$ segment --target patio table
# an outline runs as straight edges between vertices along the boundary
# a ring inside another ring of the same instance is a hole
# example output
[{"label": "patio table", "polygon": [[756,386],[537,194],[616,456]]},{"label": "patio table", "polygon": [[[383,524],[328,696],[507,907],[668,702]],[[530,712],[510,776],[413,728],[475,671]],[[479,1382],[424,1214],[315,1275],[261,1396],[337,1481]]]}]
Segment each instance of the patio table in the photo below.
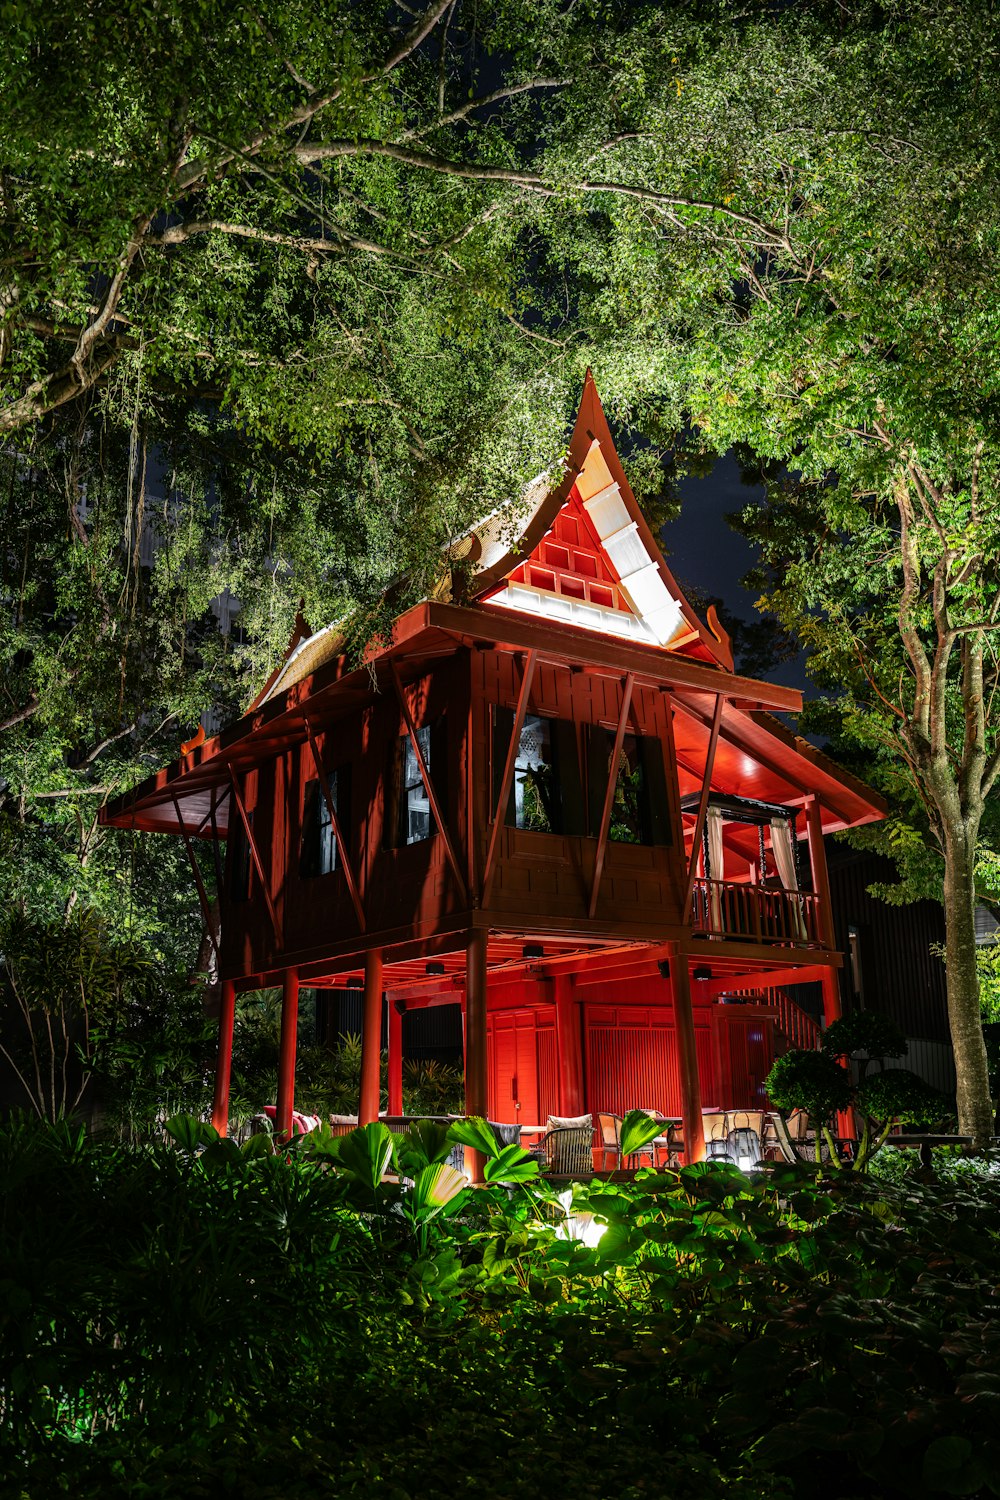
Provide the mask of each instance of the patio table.
[{"label": "patio table", "polygon": [[937,1146],[971,1146],[974,1138],[970,1135],[922,1133],[901,1133],[896,1135],[890,1134],[885,1144],[897,1147],[919,1149],[921,1169],[928,1174],[933,1174],[932,1149]]}]

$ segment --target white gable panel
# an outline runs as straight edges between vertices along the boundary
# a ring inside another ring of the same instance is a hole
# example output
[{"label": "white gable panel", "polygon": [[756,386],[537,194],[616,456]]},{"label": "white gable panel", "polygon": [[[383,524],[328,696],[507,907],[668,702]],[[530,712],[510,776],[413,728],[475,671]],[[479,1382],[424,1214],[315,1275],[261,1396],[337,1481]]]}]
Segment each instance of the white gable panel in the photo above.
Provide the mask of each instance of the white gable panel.
[{"label": "white gable panel", "polygon": [[504,590],[490,598],[489,603],[532,615],[536,617],[574,624],[594,631],[648,644],[652,641],[662,644],[642,620],[633,614],[517,583],[509,583]]}]

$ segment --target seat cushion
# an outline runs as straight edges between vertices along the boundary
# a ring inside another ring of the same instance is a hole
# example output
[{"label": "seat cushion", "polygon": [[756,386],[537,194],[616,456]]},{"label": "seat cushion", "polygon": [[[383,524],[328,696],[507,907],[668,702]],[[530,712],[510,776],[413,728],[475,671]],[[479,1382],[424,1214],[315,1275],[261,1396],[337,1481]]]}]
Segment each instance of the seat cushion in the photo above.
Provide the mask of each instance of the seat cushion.
[{"label": "seat cushion", "polygon": [[593,1118],[590,1113],[575,1117],[561,1117],[553,1115],[548,1115],[547,1124],[547,1130],[562,1129],[593,1129]]}]

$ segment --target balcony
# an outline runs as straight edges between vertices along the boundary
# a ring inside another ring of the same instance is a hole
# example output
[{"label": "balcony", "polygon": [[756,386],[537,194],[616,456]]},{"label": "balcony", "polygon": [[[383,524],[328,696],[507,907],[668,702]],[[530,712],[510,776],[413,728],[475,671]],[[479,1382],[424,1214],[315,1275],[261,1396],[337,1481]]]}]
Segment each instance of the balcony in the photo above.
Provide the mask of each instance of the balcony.
[{"label": "balcony", "polygon": [[739,882],[697,878],[692,891],[692,925],[695,931],[718,937],[747,942],[804,947],[824,947],[818,896],[814,894]]}]

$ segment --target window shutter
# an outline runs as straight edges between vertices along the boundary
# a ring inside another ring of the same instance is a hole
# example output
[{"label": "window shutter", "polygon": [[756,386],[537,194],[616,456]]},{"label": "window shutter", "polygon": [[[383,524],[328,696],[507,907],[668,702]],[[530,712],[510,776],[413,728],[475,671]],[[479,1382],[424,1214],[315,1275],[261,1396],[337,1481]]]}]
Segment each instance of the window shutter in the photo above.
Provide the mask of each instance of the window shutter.
[{"label": "window shutter", "polygon": [[401,793],[404,760],[403,756],[404,740],[394,735],[388,747],[383,789],[383,819],[382,842],[384,848],[395,848],[406,842],[406,836],[402,824],[405,811],[405,805]]},{"label": "window shutter", "polygon": [[[335,806],[345,845],[344,853],[349,854],[352,840],[352,768],[350,762],[338,767],[336,773],[336,783]],[[341,852],[338,850],[337,867],[341,867],[342,861]]]},{"label": "window shutter", "polygon": [[608,784],[610,755],[613,744],[609,731],[600,725],[588,724],[585,733],[587,786],[588,834],[598,837]]},{"label": "window shutter", "polygon": [[586,830],[586,823],[576,727],[572,721],[558,719],[549,722],[553,760],[554,784],[558,790],[557,826],[552,830],[567,835],[583,835]]},{"label": "window shutter", "polygon": [[[492,759],[492,792],[490,814],[491,820],[495,811],[500,793],[504,769],[510,745],[514,722],[514,710],[494,704],[493,711]],[[515,826],[515,803],[513,781],[503,822],[508,826]]]},{"label": "window shutter", "polygon": [[639,756],[643,777],[643,842],[655,845],[670,846],[673,842],[670,805],[665,770],[663,745],[659,739],[654,737],[640,737],[638,741]]},{"label": "window shutter", "polygon": [[[447,715],[442,715],[432,722],[430,736],[430,752],[428,769],[433,787],[440,806],[442,816],[446,823],[450,823],[448,772],[449,759],[448,722]],[[431,817],[431,833],[437,831],[433,811]]]},{"label": "window shutter", "polygon": [[306,784],[303,807],[299,869],[301,878],[312,878],[319,873],[320,809],[318,800],[322,795],[318,780],[312,780]]}]

